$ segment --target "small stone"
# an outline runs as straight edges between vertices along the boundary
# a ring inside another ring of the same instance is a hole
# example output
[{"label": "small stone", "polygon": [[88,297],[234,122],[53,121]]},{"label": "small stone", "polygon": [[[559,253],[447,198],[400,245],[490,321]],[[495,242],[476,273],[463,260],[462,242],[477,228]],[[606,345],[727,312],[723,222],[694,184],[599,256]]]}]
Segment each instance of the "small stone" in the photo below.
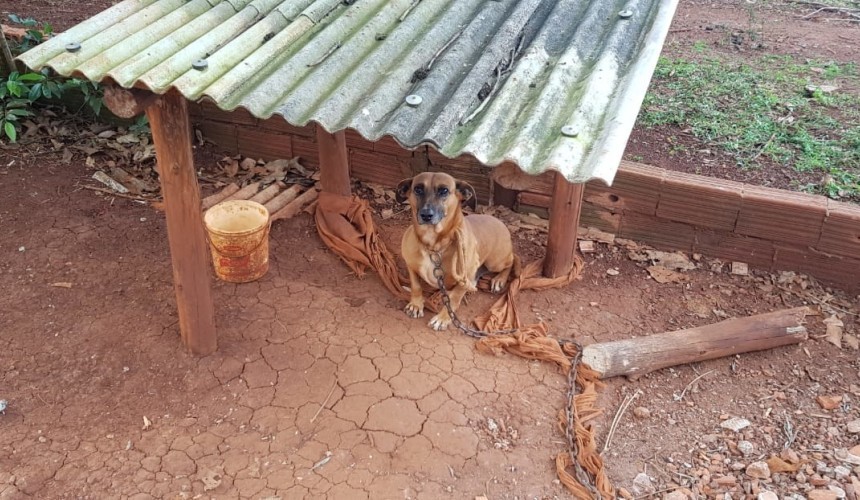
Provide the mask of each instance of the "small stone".
[{"label": "small stone", "polygon": [[763,491],[758,494],[757,499],[758,500],[779,500],[779,499],[778,495],[771,491]]},{"label": "small stone", "polygon": [[843,339],[848,346],[853,350],[860,350],[860,339],[856,335],[848,334],[844,334]]},{"label": "small stone", "polygon": [[720,423],[720,427],[731,430],[737,432],[749,426],[751,422],[746,419],[739,417],[733,417]]},{"label": "small stone", "polygon": [[837,493],[829,490],[817,489],[808,492],[806,497],[810,500],[838,500],[839,496],[838,498]]},{"label": "small stone", "polygon": [[731,274],[744,276],[749,274],[748,264],[741,262],[731,262]]},{"label": "small stone", "polygon": [[635,417],[642,419],[646,419],[650,418],[651,414],[650,410],[644,407],[636,407],[633,412]]},{"label": "small stone", "polygon": [[618,495],[627,500],[633,500],[634,496],[625,488],[621,487],[618,490]]},{"label": "small stone", "polygon": [[24,252],[26,250],[25,246],[20,246],[18,249],[19,252]]},{"label": "small stone", "polygon": [[837,480],[843,480],[849,477],[851,470],[844,466],[840,465],[835,467],[834,467],[833,471],[835,476]]},{"label": "small stone", "polygon": [[740,440],[737,445],[738,450],[742,453],[742,455],[746,457],[751,455],[754,451],[754,446],[751,442],[744,440]]},{"label": "small stone", "polygon": [[817,93],[828,94],[836,91],[839,87],[834,85],[822,84],[823,85],[808,84],[805,88],[808,97],[813,97]]},{"label": "small stone", "polygon": [[653,494],[656,490],[650,478],[647,474],[643,473],[639,473],[634,479],[632,488],[635,496],[640,496],[644,495]]},{"label": "small stone", "polygon": [[620,272],[618,269],[614,268],[611,268],[606,270],[606,274],[612,276],[616,276],[620,274]]},{"label": "small stone", "polygon": [[594,242],[590,240],[579,240],[579,246],[580,250],[583,254],[588,253],[592,253],[596,252]]},{"label": "small stone", "polygon": [[847,431],[852,434],[856,434],[860,433],[860,419],[857,419],[852,421],[847,424]]},{"label": "small stone", "polygon": [[758,461],[750,464],[746,467],[745,471],[747,475],[753,478],[761,479],[765,479],[769,478],[771,474],[769,467],[767,463],[763,461]]},{"label": "small stone", "polygon": [[838,499],[843,499],[847,497],[845,490],[835,485],[830,485],[829,484],[828,489],[836,494]]},{"label": "small stone", "polygon": [[663,500],[686,500],[689,498],[687,494],[681,490],[676,490],[664,496]]},{"label": "small stone", "polygon": [[393,209],[388,208],[381,210],[381,216],[384,221],[393,217],[394,213]]},{"label": "small stone", "polygon": [[843,397],[839,395],[821,395],[816,398],[816,400],[821,408],[827,410],[831,410],[839,407],[842,401]]}]

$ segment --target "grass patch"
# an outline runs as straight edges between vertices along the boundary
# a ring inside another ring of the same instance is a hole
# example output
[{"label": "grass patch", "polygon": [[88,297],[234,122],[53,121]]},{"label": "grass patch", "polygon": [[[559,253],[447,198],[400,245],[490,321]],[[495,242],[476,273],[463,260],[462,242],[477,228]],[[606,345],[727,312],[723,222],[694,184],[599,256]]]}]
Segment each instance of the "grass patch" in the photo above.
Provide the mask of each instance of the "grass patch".
[{"label": "grass patch", "polygon": [[[722,149],[736,158],[738,168],[764,168],[773,163],[791,166],[798,171],[814,171],[830,181],[797,188],[824,194],[832,198],[860,200],[860,79],[855,63],[813,62],[796,63],[790,57],[770,55],[754,61],[755,67],[748,64],[729,62],[716,57],[702,57],[697,60],[661,58],[639,117],[639,124],[648,127],[669,125],[687,129],[702,142]],[[806,86],[828,84],[840,87],[834,92],[807,92]]]}]

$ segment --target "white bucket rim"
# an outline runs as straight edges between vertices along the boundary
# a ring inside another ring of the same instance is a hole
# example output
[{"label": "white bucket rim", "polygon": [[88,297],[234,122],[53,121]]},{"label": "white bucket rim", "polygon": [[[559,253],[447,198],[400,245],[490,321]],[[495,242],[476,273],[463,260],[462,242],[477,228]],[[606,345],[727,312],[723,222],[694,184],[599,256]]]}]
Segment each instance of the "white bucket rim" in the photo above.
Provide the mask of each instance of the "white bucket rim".
[{"label": "white bucket rim", "polygon": [[[270,223],[270,215],[267,208],[260,203],[249,200],[229,200],[217,204],[208,209],[204,215],[204,224],[207,230],[220,236],[237,236],[248,235],[263,231],[267,228]],[[213,218],[223,212],[227,209],[236,206],[250,209],[261,217],[260,224],[252,228],[239,231],[225,231],[213,226]]]}]

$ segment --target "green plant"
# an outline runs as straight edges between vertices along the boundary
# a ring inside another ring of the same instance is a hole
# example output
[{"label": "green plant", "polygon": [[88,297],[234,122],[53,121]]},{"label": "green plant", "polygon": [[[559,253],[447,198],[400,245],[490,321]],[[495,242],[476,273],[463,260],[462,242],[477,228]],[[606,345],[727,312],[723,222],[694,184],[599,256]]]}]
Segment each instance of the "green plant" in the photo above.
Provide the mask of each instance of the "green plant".
[{"label": "green plant", "polygon": [[16,53],[22,53],[43,42],[45,38],[52,36],[53,32],[52,26],[47,23],[41,23],[30,17],[23,18],[15,14],[10,14],[8,17],[11,22],[22,26],[27,30],[20,43],[12,47]]}]

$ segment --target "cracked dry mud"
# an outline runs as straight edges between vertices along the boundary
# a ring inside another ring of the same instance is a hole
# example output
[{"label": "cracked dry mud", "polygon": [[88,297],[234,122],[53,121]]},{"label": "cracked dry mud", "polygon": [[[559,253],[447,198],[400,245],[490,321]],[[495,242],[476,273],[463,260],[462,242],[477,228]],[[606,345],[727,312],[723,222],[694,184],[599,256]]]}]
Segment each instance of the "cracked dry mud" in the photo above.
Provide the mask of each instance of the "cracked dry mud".
[{"label": "cracked dry mud", "polygon": [[[373,275],[358,280],[320,241],[307,215],[274,225],[271,238],[271,271],[259,282],[237,285],[212,281],[220,350],[205,359],[186,355],[180,345],[164,216],[148,207],[75,188],[90,175],[83,166],[62,166],[56,153],[9,165],[11,158],[0,151],[0,353],[0,398],[10,401],[5,414],[0,414],[0,498],[399,498],[568,498],[555,478],[553,455],[565,447],[556,417],[565,400],[566,377],[550,364],[475,352],[472,340],[454,331],[432,332],[422,319],[409,319]],[[840,394],[859,383],[857,354],[815,340],[800,345],[661,371],[636,381],[612,380],[597,402],[607,412],[596,424],[600,446],[615,412],[626,394],[643,390],[636,405],[651,409],[647,421],[625,416],[605,457],[613,483],[629,488],[638,472],[649,471],[662,489],[681,479],[666,468],[684,462],[703,436],[711,436],[707,449],[723,449],[723,439],[735,439],[719,429],[721,414],[745,416],[754,422],[745,436],[762,455],[781,451],[780,418],[792,411],[801,442],[849,448],[851,437],[840,428],[860,414],[854,405],[834,412],[824,432],[818,425],[816,394]],[[547,320],[553,335],[599,342],[716,322],[712,309],[736,317],[800,305],[796,297],[771,294],[754,278],[700,270],[688,272],[688,283],[657,285],[618,248],[602,246],[599,253],[588,256],[583,279],[563,289],[521,293],[518,303],[525,321]],[[517,251],[528,260],[542,253],[540,238],[516,235]],[[383,237],[394,249],[407,222],[399,217],[382,224]],[[484,310],[494,297],[478,292],[462,308],[466,319]],[[674,398],[698,373],[712,372],[680,402]],[[814,380],[803,378],[803,368],[828,360]],[[811,317],[807,325],[814,339],[824,332],[820,318]],[[846,316],[846,331],[857,331],[856,317]],[[774,482],[766,488],[788,488]]]}]

